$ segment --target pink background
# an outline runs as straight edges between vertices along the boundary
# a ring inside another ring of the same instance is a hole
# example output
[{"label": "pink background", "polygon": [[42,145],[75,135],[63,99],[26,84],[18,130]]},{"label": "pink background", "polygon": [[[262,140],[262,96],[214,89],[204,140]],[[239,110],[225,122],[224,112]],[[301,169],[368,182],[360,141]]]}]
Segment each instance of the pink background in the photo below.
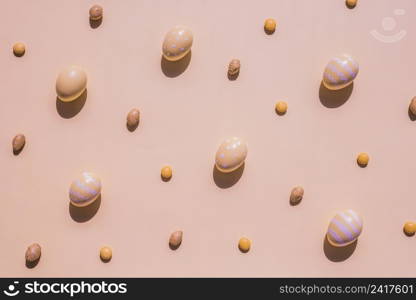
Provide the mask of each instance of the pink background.
[{"label": "pink background", "polygon": [[[95,1],[76,0],[45,0],[33,1],[1,0],[0,61],[1,70],[0,133],[1,196],[0,225],[0,276],[416,276],[413,260],[416,252],[416,237],[408,238],[401,232],[404,221],[416,219],[415,184],[413,178],[415,170],[416,123],[410,120],[407,112],[410,99],[415,95],[415,2],[411,0],[360,1],[354,10],[347,9],[343,0],[229,1],[180,0],[170,1],[100,1],[105,15],[101,27],[90,28],[88,10]],[[353,55],[361,65],[349,100],[335,109],[319,97],[323,69],[331,57],[344,52]],[[329,220],[337,211],[351,207],[364,217],[364,229],[354,252],[341,259],[324,250],[323,241]],[[61,116],[56,105],[55,80],[60,69],[72,63],[84,67],[88,75],[88,96],[82,111],[70,118]],[[239,136],[247,140],[249,149],[244,171],[239,181],[229,188],[220,188],[212,178],[215,152],[222,140],[230,136]],[[99,173],[103,184],[101,205],[96,215],[86,222],[78,222],[70,215],[68,189],[73,178],[83,170]],[[161,68],[161,46],[165,32],[178,23],[188,26],[194,33],[192,57],[186,70],[177,77],[166,76]],[[25,248],[35,241],[42,245],[42,258],[35,269],[27,269],[24,263]],[[369,32],[374,29],[387,35],[405,29],[408,35],[398,43],[387,44],[374,39]],[[141,122],[136,132],[129,132],[125,125],[126,114],[133,106],[141,110]],[[289,205],[289,192],[294,185],[303,185],[305,192],[304,202],[294,207]],[[227,64],[233,58],[239,58],[242,64],[240,76],[235,82],[226,78]],[[14,157],[11,148],[12,137],[19,132],[26,134],[27,144],[21,154]],[[183,245],[176,251],[171,251],[167,244],[170,233],[178,228],[184,231]],[[263,32],[263,21],[270,16],[278,21],[278,30],[269,37]],[[103,244],[113,248],[113,260],[105,265],[99,260],[98,253]],[[237,243],[241,235],[252,239],[252,250],[246,254],[238,252]],[[369,152],[371,164],[363,170],[356,165],[355,159],[358,152]],[[168,184],[160,180],[160,168],[165,164],[172,164],[174,175]],[[22,58],[14,57],[10,48],[19,40],[26,44],[27,52]],[[394,17],[398,26],[391,32],[384,32],[381,26],[383,17]],[[279,99],[288,102],[288,112],[283,118],[275,114],[274,105]],[[406,10],[405,16],[393,16],[397,7]]]}]

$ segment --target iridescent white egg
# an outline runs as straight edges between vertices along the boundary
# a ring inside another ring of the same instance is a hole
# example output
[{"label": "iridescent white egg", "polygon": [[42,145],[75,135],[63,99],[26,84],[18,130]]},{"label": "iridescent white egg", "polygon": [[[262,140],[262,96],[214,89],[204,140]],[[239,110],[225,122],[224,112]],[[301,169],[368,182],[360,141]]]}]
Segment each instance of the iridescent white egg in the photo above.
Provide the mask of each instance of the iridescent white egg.
[{"label": "iridescent white egg", "polygon": [[245,142],[241,139],[237,137],[232,137],[225,140],[219,147],[216,154],[216,166],[218,170],[222,172],[227,173],[231,172],[239,168],[244,162],[246,158],[247,154],[247,146]]},{"label": "iridescent white egg", "polygon": [[167,33],[164,40],[162,48],[164,58],[170,61],[175,61],[179,60],[188,54],[191,49],[193,41],[193,35],[191,31],[187,28],[183,26],[179,25],[176,26]]},{"label": "iridescent white egg", "polygon": [[99,196],[101,192],[101,182],[97,175],[93,173],[89,172],[83,172],[80,176],[73,181],[70,187],[69,191],[69,195],[71,203],[75,206],[79,207],[83,207],[88,205],[95,201]]},{"label": "iridescent white egg", "polygon": [[336,247],[341,247],[346,246],[356,241],[362,231],[363,225],[363,221],[359,214],[352,210],[348,209],[337,213],[331,220],[327,232],[327,236],[328,242],[332,245]]},{"label": "iridescent white egg", "polygon": [[327,65],[324,71],[323,78],[323,83],[328,89],[332,90],[336,90],[341,89],[351,84],[356,77],[359,71],[359,65],[353,57],[347,54],[343,54],[332,58]]}]

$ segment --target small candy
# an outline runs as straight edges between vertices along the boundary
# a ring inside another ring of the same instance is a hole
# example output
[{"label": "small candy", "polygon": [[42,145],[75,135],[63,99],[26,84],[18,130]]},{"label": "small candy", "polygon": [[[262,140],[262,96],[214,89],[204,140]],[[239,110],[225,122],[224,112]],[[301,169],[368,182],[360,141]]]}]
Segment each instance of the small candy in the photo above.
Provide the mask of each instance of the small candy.
[{"label": "small candy", "polygon": [[25,136],[22,134],[17,134],[13,139],[12,143],[13,153],[16,154],[20,153],[25,145]]},{"label": "small candy", "polygon": [[343,88],[351,84],[356,77],[359,70],[359,65],[350,55],[344,54],[343,55],[337,56],[330,60],[326,67],[324,71],[323,78],[323,83],[325,87],[331,90],[338,90]]},{"label": "small candy", "polygon": [[409,108],[410,112],[415,116],[416,116],[416,97],[413,97],[410,103]]},{"label": "small candy", "polygon": [[290,203],[293,205],[297,205],[303,198],[304,193],[304,189],[302,187],[298,186],[297,186],[293,188],[290,195]]},{"label": "small candy", "polygon": [[247,146],[244,141],[237,137],[233,137],[225,140],[220,146],[217,151],[216,156],[216,166],[218,170],[222,172],[227,173],[231,172],[239,168],[244,162],[246,158],[247,154]]},{"label": "small candy", "polygon": [[241,252],[246,253],[250,250],[251,245],[251,241],[248,239],[244,237],[240,238],[238,246]]},{"label": "small candy", "polygon": [[346,246],[356,241],[362,231],[363,223],[362,219],[357,213],[350,209],[337,213],[332,219],[328,227],[327,235],[328,242],[333,246],[337,247],[341,247]]},{"label": "small candy", "polygon": [[366,167],[369,161],[369,155],[366,153],[360,153],[357,157],[357,161],[358,165],[362,167]]},{"label": "small candy", "polygon": [[164,181],[167,181],[171,179],[172,175],[172,170],[170,166],[164,166],[161,170],[161,176]]},{"label": "small candy", "polygon": [[71,203],[75,206],[79,207],[83,207],[88,205],[95,201],[99,196],[101,192],[101,182],[97,175],[93,173],[89,172],[83,172],[79,178],[75,179],[72,183],[70,187],[69,194]]},{"label": "small candy", "polygon": [[13,45],[13,52],[16,57],[20,57],[24,55],[25,53],[25,44],[24,44],[20,42],[19,42]]},{"label": "small candy", "polygon": [[128,113],[127,118],[127,124],[128,128],[133,129],[137,127],[139,123],[140,119],[140,112],[139,110],[134,108]]},{"label": "small candy", "polygon": [[40,259],[41,253],[41,247],[39,244],[35,243],[33,244],[31,244],[27,249],[25,254],[25,258],[27,262],[32,263]]},{"label": "small candy", "polygon": [[412,222],[406,222],[404,225],[403,229],[404,233],[408,236],[413,236],[416,232],[416,223]]},{"label": "small candy", "polygon": [[165,59],[171,61],[175,61],[179,60],[188,54],[191,49],[193,41],[193,35],[191,31],[187,28],[183,26],[176,26],[168,32],[165,37],[162,47],[163,55]]},{"label": "small candy", "polygon": [[103,8],[99,5],[93,5],[90,9],[89,11],[90,19],[94,21],[100,20],[103,16]]},{"label": "small candy", "polygon": [[105,246],[100,249],[100,257],[103,262],[107,262],[111,260],[112,256],[112,251],[110,247]]},{"label": "small candy", "polygon": [[65,102],[69,102],[74,100],[78,98],[85,91],[87,83],[87,76],[84,70],[77,66],[69,66],[61,71],[58,76],[56,82],[56,91],[59,99]]},{"label": "small candy", "polygon": [[355,7],[357,4],[357,0],[346,0],[346,6],[351,9]]},{"label": "small candy", "polygon": [[275,106],[275,110],[278,115],[284,115],[287,111],[288,106],[286,102],[282,101],[278,101],[280,102],[277,102]]},{"label": "small candy", "polygon": [[236,59],[234,59],[230,61],[228,69],[228,75],[231,76],[235,76],[239,74],[240,70],[240,60]]},{"label": "small candy", "polygon": [[172,233],[169,239],[169,245],[172,250],[174,250],[178,249],[182,242],[183,235],[183,231],[176,231]]},{"label": "small candy", "polygon": [[275,32],[276,26],[276,21],[274,19],[270,18],[268,19],[266,19],[264,23],[264,29],[267,34],[273,34]]}]

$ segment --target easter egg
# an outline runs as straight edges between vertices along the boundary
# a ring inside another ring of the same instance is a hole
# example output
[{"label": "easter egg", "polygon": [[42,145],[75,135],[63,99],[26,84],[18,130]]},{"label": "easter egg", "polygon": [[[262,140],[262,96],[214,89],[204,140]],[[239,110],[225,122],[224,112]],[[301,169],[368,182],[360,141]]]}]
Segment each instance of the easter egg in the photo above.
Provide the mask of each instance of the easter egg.
[{"label": "easter egg", "polygon": [[354,211],[350,209],[337,213],[331,220],[328,228],[327,235],[328,242],[332,245],[336,247],[341,247],[346,246],[354,242],[358,238],[362,231],[363,222],[361,217]]},{"label": "easter egg", "polygon": [[64,102],[68,102],[72,101],[76,99],[85,91],[87,83],[87,76],[85,72],[81,67],[75,66],[69,66],[62,70],[59,74],[56,81],[56,90],[58,98]]},{"label": "easter egg", "polygon": [[216,166],[218,170],[222,172],[227,173],[231,172],[239,168],[244,162],[247,155],[247,146],[244,141],[237,137],[232,137],[225,140],[219,147],[216,154]]},{"label": "easter egg", "polygon": [[179,60],[189,53],[193,42],[193,35],[191,31],[183,26],[179,25],[176,26],[167,33],[164,40],[162,48],[164,58],[170,61],[175,61]]},{"label": "easter egg", "polygon": [[337,56],[330,60],[325,69],[323,76],[323,83],[325,87],[331,90],[336,90],[341,89],[351,84],[356,77],[359,70],[359,65],[350,55],[344,54],[343,55]]},{"label": "easter egg", "polygon": [[80,176],[73,181],[70,187],[69,194],[71,203],[75,206],[79,207],[83,207],[88,205],[95,201],[99,196],[101,192],[101,182],[99,178],[94,173],[88,172],[83,172]]}]

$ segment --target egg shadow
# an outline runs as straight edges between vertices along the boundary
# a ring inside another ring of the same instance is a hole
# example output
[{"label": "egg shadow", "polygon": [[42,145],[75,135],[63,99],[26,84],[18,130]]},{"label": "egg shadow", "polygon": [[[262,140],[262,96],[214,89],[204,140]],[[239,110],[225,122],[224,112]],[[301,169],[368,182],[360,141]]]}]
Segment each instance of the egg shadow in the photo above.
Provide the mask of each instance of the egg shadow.
[{"label": "egg shadow", "polygon": [[323,243],[323,248],[325,255],[328,259],[329,260],[333,262],[340,262],[344,261],[350,257],[352,255],[356,248],[358,241],[359,240],[356,240],[352,243],[346,246],[342,247],[336,247],[330,244],[328,240],[326,235],[325,235]]},{"label": "egg shadow", "polygon": [[31,261],[25,260],[25,264],[28,269],[32,269],[36,267],[37,266],[39,262],[41,257],[40,256],[37,260],[33,261]]},{"label": "egg shadow", "polygon": [[236,74],[231,74],[228,72],[227,71],[227,76],[230,81],[234,81],[239,77],[239,73],[241,72],[237,72]]},{"label": "egg shadow", "polygon": [[101,19],[95,20],[89,19],[89,23],[91,28],[94,29],[98,28],[102,23],[103,19],[103,17],[99,18]]},{"label": "egg shadow", "polygon": [[319,97],[321,104],[328,108],[337,108],[343,105],[350,97],[352,93],[354,84],[353,82],[349,85],[341,89],[337,90],[332,90],[328,89],[321,81],[321,84],[319,90]]},{"label": "egg shadow", "polygon": [[186,70],[190,63],[192,54],[191,49],[183,58],[177,61],[171,61],[167,60],[162,54],[161,63],[161,67],[162,71],[166,77],[173,78],[174,78],[180,75]]},{"label": "egg shadow", "polygon": [[95,216],[101,204],[101,194],[94,202],[87,206],[83,207],[78,207],[69,202],[69,212],[71,217],[75,222],[82,223],[89,221],[91,218]]},{"label": "egg shadow", "polygon": [[416,119],[416,115],[412,113],[411,109],[410,111],[410,106],[408,109],[408,114],[409,118],[411,121],[415,121]]},{"label": "egg shadow", "polygon": [[58,113],[62,118],[69,119],[74,117],[75,116],[81,111],[85,104],[87,97],[87,89],[85,89],[83,93],[77,98],[74,100],[70,102],[65,102],[61,100],[57,97],[56,100],[56,108]]},{"label": "egg shadow", "polygon": [[229,188],[236,184],[242,176],[245,167],[245,163],[243,163],[239,168],[229,173],[220,172],[214,163],[213,172],[213,178],[216,185],[220,188],[224,189]]}]

